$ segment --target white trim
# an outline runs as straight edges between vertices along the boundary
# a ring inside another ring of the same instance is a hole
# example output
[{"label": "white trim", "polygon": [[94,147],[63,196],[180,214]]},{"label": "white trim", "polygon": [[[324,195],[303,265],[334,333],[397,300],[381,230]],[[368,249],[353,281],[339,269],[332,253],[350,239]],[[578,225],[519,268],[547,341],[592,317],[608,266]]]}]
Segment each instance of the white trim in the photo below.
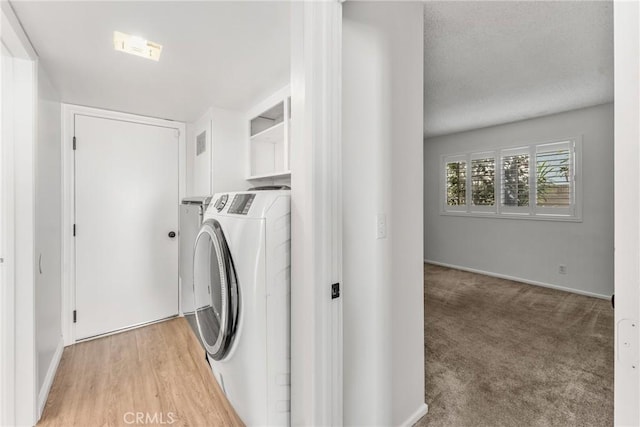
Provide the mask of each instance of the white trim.
[{"label": "white trim", "polygon": [[571,222],[583,222],[583,218],[578,218],[568,215],[555,215],[539,213],[535,215],[530,215],[528,209],[527,211],[517,212],[503,212],[499,213],[491,212],[481,212],[475,211],[471,212],[461,211],[441,211],[439,215],[446,216],[471,217],[497,219],[508,219],[542,221]]},{"label": "white trim", "polygon": [[[0,425],[15,425],[15,305],[14,240],[14,169],[13,108],[2,109],[5,104],[12,107],[12,92],[5,89],[1,93],[0,105],[2,132],[0,140],[0,157],[2,178],[0,184],[0,255],[3,259],[0,269]],[[2,43],[2,68],[0,72],[3,81],[12,79],[11,67],[8,63],[14,59]]]},{"label": "white trim", "polygon": [[428,412],[428,403],[422,403],[415,412],[410,415],[407,419],[400,424],[401,427],[409,427],[414,425],[424,417]]},{"label": "white trim", "polygon": [[[65,346],[76,343],[75,330],[72,318],[72,313],[75,308],[75,241],[72,234],[74,219],[74,154],[73,150],[74,120],[76,115],[102,118],[176,129],[179,133],[179,193],[175,209],[179,209],[180,200],[186,195],[186,125],[180,122],[94,108],[62,103],[62,162],[63,184],[62,192],[63,196],[62,259],[63,270],[62,285],[62,331]],[[180,289],[179,278],[176,278],[178,285],[176,303],[179,304],[179,295]]]},{"label": "white trim", "polygon": [[341,249],[342,245],[341,168],[341,119],[342,111],[341,88],[342,4],[337,2],[304,2],[291,3],[291,79],[292,109],[291,134],[292,229],[291,270],[291,425],[342,425],[342,298],[331,299],[331,283],[342,283]]},{"label": "white trim", "polygon": [[614,270],[616,302],[615,307],[615,321],[616,329],[614,345],[614,426],[640,426],[640,369],[637,350],[640,339],[640,327],[635,327],[635,334],[623,325],[636,324],[640,319],[640,270],[639,266],[640,252],[640,177],[638,173],[640,162],[640,128],[639,124],[640,110],[640,3],[636,1],[613,1],[614,26],[614,155],[614,236],[615,258]]},{"label": "white trim", "polygon": [[68,346],[74,343],[72,319],[69,314],[75,305],[74,295],[72,291],[75,280],[75,276],[74,248],[72,236],[73,212],[73,206],[74,202],[73,195],[73,153],[69,153],[70,147],[68,134],[73,132],[73,123],[67,120],[67,105],[63,103],[61,107],[61,132],[62,138],[61,145],[62,191],[62,226],[61,230],[62,236],[61,240],[62,244],[61,251],[62,275],[61,282],[62,286],[61,327],[64,345]]},{"label": "white trim", "polygon": [[458,265],[446,263],[425,259],[424,262],[430,264],[469,272],[502,279],[514,281],[536,286],[544,287],[576,294],[592,297],[609,300],[612,295],[605,295],[577,289],[565,287],[558,285],[531,280],[519,277],[511,276],[499,273],[491,272],[473,268],[466,267]]},{"label": "white trim", "polygon": [[[184,317],[184,315],[176,314],[163,318],[146,322],[144,322],[129,326],[105,333],[84,338],[76,340],[75,343],[80,343],[94,340],[107,337],[124,332],[126,332],[144,327],[174,319],[180,317]],[[191,315],[193,313],[186,313]]]},{"label": "white trim", "polygon": [[37,130],[37,67],[35,61],[20,59],[15,59],[14,66],[22,69],[14,75],[15,86],[20,88],[14,100],[15,125],[14,132],[14,220],[15,233],[14,246],[15,326],[15,424],[35,424],[37,415],[37,369],[35,323],[35,273],[34,269],[35,255],[35,177],[36,170],[35,157]]},{"label": "white trim", "polygon": [[18,58],[36,61],[38,57],[35,50],[31,44],[30,41],[12,7],[9,1],[2,1],[0,4],[2,13],[1,14],[2,41],[11,53],[11,56]]},{"label": "white trim", "polygon": [[46,374],[43,384],[39,392],[38,397],[38,420],[42,417],[43,410],[44,410],[49,393],[63,353],[64,347],[64,343],[61,336],[59,341]]},{"label": "white trim", "polygon": [[11,131],[8,139],[2,138],[3,164],[2,212],[3,242],[2,292],[0,301],[1,323],[0,352],[0,425],[35,424],[37,401],[37,368],[35,334],[35,313],[34,240],[35,214],[34,210],[35,176],[35,152],[37,129],[36,115],[37,109],[37,56],[9,2],[2,0],[0,18],[2,50],[11,61],[13,87],[16,93],[11,96]]}]

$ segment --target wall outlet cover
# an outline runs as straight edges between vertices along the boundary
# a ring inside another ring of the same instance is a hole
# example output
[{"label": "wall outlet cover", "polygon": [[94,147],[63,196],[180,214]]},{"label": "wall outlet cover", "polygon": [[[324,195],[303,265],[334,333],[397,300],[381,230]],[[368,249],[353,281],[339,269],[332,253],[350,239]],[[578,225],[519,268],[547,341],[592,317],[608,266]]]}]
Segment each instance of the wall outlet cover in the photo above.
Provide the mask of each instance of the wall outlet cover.
[{"label": "wall outlet cover", "polygon": [[383,239],[387,237],[387,228],[386,215],[384,214],[378,214],[376,218],[376,239]]}]

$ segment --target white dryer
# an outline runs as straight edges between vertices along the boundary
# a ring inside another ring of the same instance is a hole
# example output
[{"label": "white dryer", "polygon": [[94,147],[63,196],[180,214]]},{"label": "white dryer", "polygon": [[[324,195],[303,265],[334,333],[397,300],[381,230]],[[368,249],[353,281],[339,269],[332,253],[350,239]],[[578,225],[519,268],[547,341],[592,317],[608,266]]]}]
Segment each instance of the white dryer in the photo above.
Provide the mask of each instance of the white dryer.
[{"label": "white dryer", "polygon": [[193,282],[197,324],[214,375],[233,407],[246,425],[286,426],[290,420],[290,190],[271,190],[215,194],[204,216],[202,225],[194,246],[194,277]]}]

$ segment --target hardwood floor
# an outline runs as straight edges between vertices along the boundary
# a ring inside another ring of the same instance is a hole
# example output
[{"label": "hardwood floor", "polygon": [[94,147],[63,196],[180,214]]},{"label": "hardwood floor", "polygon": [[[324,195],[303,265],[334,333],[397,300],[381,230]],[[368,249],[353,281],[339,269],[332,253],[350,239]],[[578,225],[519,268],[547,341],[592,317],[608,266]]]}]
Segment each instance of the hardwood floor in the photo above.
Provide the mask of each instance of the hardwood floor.
[{"label": "hardwood floor", "polygon": [[207,426],[241,426],[242,422],[228,402],[219,387],[204,357],[204,352],[185,319],[177,318],[130,331],[71,346],[65,349],[39,426],[115,426],[138,425]]}]

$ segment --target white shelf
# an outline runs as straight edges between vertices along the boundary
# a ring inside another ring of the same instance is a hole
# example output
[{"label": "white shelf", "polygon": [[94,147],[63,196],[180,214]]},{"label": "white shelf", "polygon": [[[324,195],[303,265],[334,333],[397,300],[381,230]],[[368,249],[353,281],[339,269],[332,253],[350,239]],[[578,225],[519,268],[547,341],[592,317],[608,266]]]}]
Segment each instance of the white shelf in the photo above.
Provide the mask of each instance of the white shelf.
[{"label": "white shelf", "polygon": [[248,132],[247,139],[247,180],[253,180],[273,178],[285,178],[290,176],[289,156],[290,152],[290,89],[288,85],[261,102],[249,111],[247,115]]},{"label": "white shelf", "polygon": [[249,180],[253,180],[271,178],[276,178],[287,177],[291,175],[291,171],[286,171],[282,172],[277,172],[259,175],[252,176],[247,178]]},{"label": "white shelf", "polygon": [[253,143],[268,143],[275,144],[284,140],[284,122],[281,122],[257,134],[250,137],[250,141]]}]

